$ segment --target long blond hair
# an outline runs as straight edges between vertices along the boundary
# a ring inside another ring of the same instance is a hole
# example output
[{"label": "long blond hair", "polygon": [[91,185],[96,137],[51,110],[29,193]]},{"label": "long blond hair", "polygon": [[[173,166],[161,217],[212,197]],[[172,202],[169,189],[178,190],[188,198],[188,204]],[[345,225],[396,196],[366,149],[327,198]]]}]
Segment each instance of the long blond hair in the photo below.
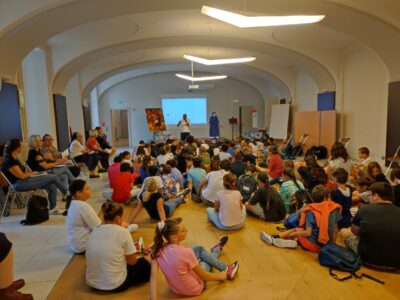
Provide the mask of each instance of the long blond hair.
[{"label": "long blond hair", "polygon": [[155,180],[156,179],[150,178],[146,180],[145,181],[144,186],[143,201],[146,202],[148,201],[153,193],[157,191],[157,184]]}]

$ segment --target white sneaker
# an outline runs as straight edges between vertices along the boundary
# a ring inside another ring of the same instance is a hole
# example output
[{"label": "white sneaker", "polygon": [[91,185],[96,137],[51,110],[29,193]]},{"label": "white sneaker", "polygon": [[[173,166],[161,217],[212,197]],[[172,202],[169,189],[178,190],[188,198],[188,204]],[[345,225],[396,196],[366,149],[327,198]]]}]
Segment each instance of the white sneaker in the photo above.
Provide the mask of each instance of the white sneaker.
[{"label": "white sneaker", "polygon": [[270,245],[272,245],[273,241],[273,240],[272,236],[268,234],[265,232],[260,232],[260,236],[261,240]]},{"label": "white sneaker", "polygon": [[129,224],[127,228],[127,230],[131,233],[135,232],[139,227],[137,224]]},{"label": "white sneaker", "polygon": [[298,244],[297,245],[297,241],[289,239],[276,238],[272,238],[272,244],[280,248],[296,248]]},{"label": "white sneaker", "polygon": [[59,215],[60,213],[58,209],[57,208],[53,208],[55,209],[49,210],[49,215]]},{"label": "white sneaker", "polygon": [[144,248],[144,242],[142,237],[138,237],[140,238],[135,242],[134,243],[135,247],[137,252],[141,253],[143,248]]}]

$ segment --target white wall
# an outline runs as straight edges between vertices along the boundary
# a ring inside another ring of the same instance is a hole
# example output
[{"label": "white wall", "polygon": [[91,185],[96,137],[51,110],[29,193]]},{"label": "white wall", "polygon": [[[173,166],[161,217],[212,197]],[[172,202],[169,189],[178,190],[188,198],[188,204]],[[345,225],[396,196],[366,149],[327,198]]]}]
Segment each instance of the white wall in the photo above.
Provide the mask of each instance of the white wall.
[{"label": "white wall", "polygon": [[[195,93],[188,93],[187,90],[189,82],[176,78],[173,73],[164,73],[145,76],[125,81],[107,90],[99,99],[99,112],[100,122],[106,122],[107,134],[111,136],[110,123],[110,109],[128,109],[130,122],[130,141],[136,144],[140,139],[148,140],[153,138],[152,133],[148,132],[146,118],[144,112],[145,108],[154,108],[161,107],[161,95],[192,95]],[[239,99],[239,105],[250,105],[257,109],[259,120],[264,121],[264,101],[261,96],[255,89],[240,81],[230,78],[214,82],[215,88],[211,90],[198,93],[207,95],[207,103],[208,119],[212,111],[216,111],[222,125],[221,132],[221,136],[231,138],[231,128],[227,120],[232,116],[233,110],[233,99]],[[193,125],[191,131],[194,136],[199,138],[208,137],[208,125]],[[179,131],[176,126],[168,126],[167,133],[175,133],[179,138]]]},{"label": "white wall", "polygon": [[295,93],[292,104],[292,109],[295,111],[317,111],[317,99],[318,89],[317,85],[315,81],[308,73],[302,72],[297,72],[296,74]]},{"label": "white wall", "polygon": [[79,74],[76,74],[68,83],[66,89],[66,97],[68,116],[68,123],[72,130],[72,132],[78,131],[79,132],[84,133],[84,126],[83,115],[82,102],[80,94],[81,89],[79,79]]},{"label": "white wall", "polygon": [[24,95],[26,114],[27,131],[28,135],[49,133],[56,137],[53,100],[49,91],[48,78],[45,53],[42,49],[36,48],[26,56],[22,63],[22,71],[24,91]]},{"label": "white wall", "polygon": [[385,156],[386,142],[387,107],[389,75],[386,68],[380,59],[374,54],[368,50],[357,50],[347,54],[344,60],[342,84],[343,98],[337,100],[337,106],[342,119],[340,131],[343,135],[351,138],[348,150],[351,157],[356,157],[358,148],[365,146],[369,148],[371,152],[371,156],[382,164],[381,156]]}]

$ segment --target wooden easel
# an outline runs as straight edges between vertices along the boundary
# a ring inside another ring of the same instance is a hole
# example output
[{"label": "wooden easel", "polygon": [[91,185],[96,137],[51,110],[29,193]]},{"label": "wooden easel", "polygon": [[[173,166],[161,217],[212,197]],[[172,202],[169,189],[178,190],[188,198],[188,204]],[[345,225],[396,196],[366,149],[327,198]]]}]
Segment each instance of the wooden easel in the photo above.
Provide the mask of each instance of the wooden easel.
[{"label": "wooden easel", "polygon": [[153,134],[153,140],[156,141],[158,139],[162,138],[162,140],[165,140],[165,136],[163,131],[154,131]]},{"label": "wooden easel", "polygon": [[392,165],[395,161],[399,166],[400,164],[400,158],[399,153],[400,149],[400,145],[399,145],[393,157],[388,157],[387,160],[391,162],[390,163],[385,173],[386,176],[387,174],[391,168]]}]

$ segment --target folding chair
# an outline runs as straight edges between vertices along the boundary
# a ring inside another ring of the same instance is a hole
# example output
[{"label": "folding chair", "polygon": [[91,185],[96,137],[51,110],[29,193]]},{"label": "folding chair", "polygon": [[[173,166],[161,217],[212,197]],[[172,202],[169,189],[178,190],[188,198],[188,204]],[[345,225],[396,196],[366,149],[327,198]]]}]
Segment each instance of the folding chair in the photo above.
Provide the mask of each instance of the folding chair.
[{"label": "folding chair", "polygon": [[389,171],[394,163],[397,163],[400,167],[400,145],[399,145],[393,157],[390,157],[386,158],[388,162],[389,160],[390,162],[390,163],[386,171],[385,172],[385,177]]},{"label": "folding chair", "polygon": [[0,217],[0,222],[2,217],[3,217],[7,207],[9,200],[11,200],[11,203],[7,215],[8,217],[11,213],[11,209],[13,206],[16,198],[18,197],[22,198],[22,204],[17,205],[21,208],[25,207],[26,205],[27,199],[34,194],[35,190],[36,191],[44,192],[43,193],[47,200],[48,200],[48,196],[47,192],[43,189],[38,189],[22,191],[17,191],[15,188],[1,170],[0,172],[0,186],[3,188],[7,188],[7,191],[4,198],[4,203],[3,201]]},{"label": "folding chair", "polygon": [[279,147],[278,151],[282,154],[284,154],[287,149],[288,145],[292,142],[293,136],[292,134],[288,134],[287,136],[282,142]]},{"label": "folding chair", "polygon": [[350,139],[351,138],[346,137],[343,137],[339,139],[339,142],[343,144],[346,149],[349,143]]}]

